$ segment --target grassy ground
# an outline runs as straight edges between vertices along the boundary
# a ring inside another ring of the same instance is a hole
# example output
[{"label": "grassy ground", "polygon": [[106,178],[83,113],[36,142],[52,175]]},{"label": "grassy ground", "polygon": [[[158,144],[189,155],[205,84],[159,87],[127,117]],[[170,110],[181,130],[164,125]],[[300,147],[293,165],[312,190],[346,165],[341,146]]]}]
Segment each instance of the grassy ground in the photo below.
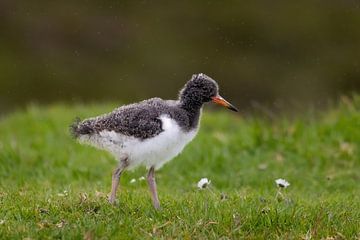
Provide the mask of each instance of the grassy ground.
[{"label": "grassy ground", "polygon": [[[18,239],[59,238],[67,239],[128,238],[141,239],[146,238],[217,239],[221,238],[280,239],[355,239],[360,237],[360,96],[353,99],[344,98],[339,105],[317,116],[310,114],[297,119],[289,120],[282,118],[270,121],[263,118],[237,116],[231,112],[211,113],[205,112],[200,132],[196,139],[186,148],[182,154],[157,172],[158,187],[162,208],[159,212],[152,208],[145,180],[129,183],[133,178],[137,179],[145,175],[145,168],[126,173],[121,180],[122,186],[118,204],[113,207],[106,202],[106,195],[110,188],[111,171],[116,165],[115,161],[106,153],[76,143],[68,134],[68,124],[77,116],[86,117],[111,110],[115,105],[73,106],[29,107],[26,111],[15,113],[1,120],[0,125],[0,238]],[[279,196],[274,180],[283,177],[291,183],[290,187],[282,190]],[[210,189],[198,190],[196,184],[204,176],[212,181]]]}]

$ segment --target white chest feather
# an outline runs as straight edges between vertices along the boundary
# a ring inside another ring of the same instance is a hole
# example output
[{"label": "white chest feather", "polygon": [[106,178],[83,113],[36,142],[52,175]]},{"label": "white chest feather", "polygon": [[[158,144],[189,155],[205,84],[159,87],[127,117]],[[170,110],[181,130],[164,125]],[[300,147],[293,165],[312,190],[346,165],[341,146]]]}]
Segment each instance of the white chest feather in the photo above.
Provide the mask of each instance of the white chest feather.
[{"label": "white chest feather", "polygon": [[81,142],[85,142],[102,149],[109,150],[115,157],[120,158],[124,155],[128,156],[129,165],[128,169],[132,169],[139,165],[143,165],[149,168],[153,166],[157,169],[180,153],[186,145],[188,143],[195,137],[197,130],[186,132],[182,130],[175,120],[172,119],[165,115],[161,116],[163,132],[156,136],[148,139],[142,140],[117,133],[113,131],[103,131],[98,134],[90,136],[85,136],[80,139]]}]

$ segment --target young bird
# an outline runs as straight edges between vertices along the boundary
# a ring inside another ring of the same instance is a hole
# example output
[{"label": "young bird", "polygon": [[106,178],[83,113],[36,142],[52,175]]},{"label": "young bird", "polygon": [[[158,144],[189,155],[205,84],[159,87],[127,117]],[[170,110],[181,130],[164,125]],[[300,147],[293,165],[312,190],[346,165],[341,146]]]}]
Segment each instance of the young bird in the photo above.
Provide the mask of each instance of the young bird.
[{"label": "young bird", "polygon": [[211,101],[234,111],[238,110],[218,94],[219,92],[218,84],[212,79],[203,73],[193,75],[180,92],[178,100],[165,100],[158,98],[153,98],[133,104],[122,106],[107,114],[75,122],[71,126],[72,135],[82,143],[88,144],[100,149],[108,150],[119,162],[117,167],[114,171],[112,177],[112,186],[109,198],[109,203],[114,203],[116,198],[116,194],[121,174],[126,170],[129,170],[141,165],[145,166],[148,170],[147,179],[151,194],[153,205],[156,209],[160,208],[155,179],[155,171],[179,154],[183,149],[195,136],[198,130],[201,111],[203,104]]}]

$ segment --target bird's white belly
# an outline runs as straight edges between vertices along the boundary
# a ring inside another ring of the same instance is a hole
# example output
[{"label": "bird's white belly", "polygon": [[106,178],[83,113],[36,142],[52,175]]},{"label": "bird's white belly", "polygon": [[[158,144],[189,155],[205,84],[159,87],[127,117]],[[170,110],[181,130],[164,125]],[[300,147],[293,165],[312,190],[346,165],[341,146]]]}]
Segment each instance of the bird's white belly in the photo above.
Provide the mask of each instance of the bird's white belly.
[{"label": "bird's white belly", "polygon": [[142,140],[117,133],[113,131],[102,131],[96,136],[89,137],[88,139],[83,139],[83,141],[95,146],[109,151],[118,158],[120,158],[124,155],[127,155],[129,164],[128,169],[132,169],[140,165],[143,165],[149,168],[153,166],[157,169],[163,166],[168,161],[169,161],[180,153],[186,145],[188,143],[195,137],[197,130],[186,132],[182,130],[175,120],[172,119],[165,115],[161,116],[163,132],[156,136],[151,138]]},{"label": "bird's white belly", "polygon": [[149,168],[153,165],[157,169],[159,168],[168,161],[180,154],[184,147],[192,140],[196,133],[195,131],[187,133],[183,132],[177,125],[176,128],[168,129],[161,133],[153,138],[141,141],[137,140],[126,149],[129,155],[131,163],[134,167],[138,165],[143,165]]}]

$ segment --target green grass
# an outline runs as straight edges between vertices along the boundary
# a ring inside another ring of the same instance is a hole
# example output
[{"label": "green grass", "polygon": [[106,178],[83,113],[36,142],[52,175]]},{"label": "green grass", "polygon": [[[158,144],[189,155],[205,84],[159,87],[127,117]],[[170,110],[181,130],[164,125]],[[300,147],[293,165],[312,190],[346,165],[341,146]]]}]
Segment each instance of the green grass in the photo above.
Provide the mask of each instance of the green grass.
[{"label": "green grass", "polygon": [[[141,168],[123,175],[118,205],[112,206],[108,204],[105,196],[110,189],[112,170],[117,164],[109,154],[77,143],[69,136],[68,126],[75,116],[87,117],[111,110],[115,105],[70,106],[58,105],[46,107],[29,106],[25,111],[14,113],[0,121],[0,238],[15,239],[31,238],[94,239],[102,238],[125,239],[163,238],[198,239],[242,239],[318,239],[330,237],[337,239],[355,239],[360,237],[360,96],[352,99],[344,98],[337,106],[320,114],[307,114],[295,119],[279,118],[271,121],[260,117],[243,117],[224,111],[217,113],[204,112],[199,134],[181,155],[163,167],[157,174],[158,190],[163,210],[155,211],[152,207],[145,180],[130,183],[130,179],[145,176],[145,169]],[[284,178],[292,184],[282,191],[283,197],[276,197],[278,189],[273,181],[278,178]],[[211,189],[198,190],[196,184],[203,176],[212,180]]]}]

